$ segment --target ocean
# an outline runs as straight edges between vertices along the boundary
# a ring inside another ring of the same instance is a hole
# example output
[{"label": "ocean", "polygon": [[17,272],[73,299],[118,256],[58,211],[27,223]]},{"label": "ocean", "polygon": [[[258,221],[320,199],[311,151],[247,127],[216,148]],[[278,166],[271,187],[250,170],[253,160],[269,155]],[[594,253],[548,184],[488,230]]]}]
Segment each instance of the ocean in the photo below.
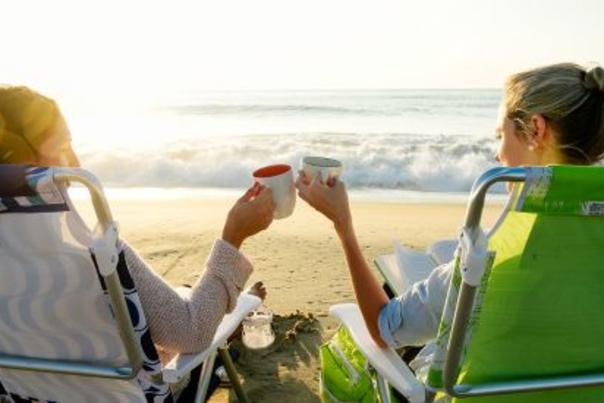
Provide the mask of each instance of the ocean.
[{"label": "ocean", "polygon": [[343,179],[353,193],[378,196],[382,198],[419,197],[434,195],[465,195],[479,173],[497,164],[494,158],[497,145],[494,134],[498,107],[501,99],[501,90],[341,90],[337,91],[300,91],[184,92],[118,108],[87,108],[66,117],[72,131],[73,142],[84,167],[92,171],[116,194],[124,194],[124,189],[154,189],[150,194],[176,189],[200,195],[237,192],[251,184],[251,172],[262,166],[275,163],[285,163],[297,168],[303,155],[319,155],[340,159],[344,165]]}]

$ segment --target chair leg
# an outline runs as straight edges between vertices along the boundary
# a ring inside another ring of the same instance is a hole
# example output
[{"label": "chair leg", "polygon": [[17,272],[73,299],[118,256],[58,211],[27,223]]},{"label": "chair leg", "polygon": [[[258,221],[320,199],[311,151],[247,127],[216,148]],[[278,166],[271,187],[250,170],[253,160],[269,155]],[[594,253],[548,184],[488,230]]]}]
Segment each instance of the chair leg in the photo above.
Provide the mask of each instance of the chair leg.
[{"label": "chair leg", "polygon": [[391,403],[391,397],[389,387],[387,382],[378,372],[377,376],[377,380],[378,392],[381,398],[381,402],[384,403]]},{"label": "chair leg", "polygon": [[208,358],[204,361],[200,375],[199,382],[195,399],[195,403],[204,403],[206,399],[207,392],[213,369],[216,356],[216,352],[210,354]]},{"label": "chair leg", "polygon": [[232,384],[239,401],[243,403],[251,403],[244,391],[241,384],[237,373],[234,365],[231,358],[227,348],[219,348],[218,352],[225,368],[228,376]]}]

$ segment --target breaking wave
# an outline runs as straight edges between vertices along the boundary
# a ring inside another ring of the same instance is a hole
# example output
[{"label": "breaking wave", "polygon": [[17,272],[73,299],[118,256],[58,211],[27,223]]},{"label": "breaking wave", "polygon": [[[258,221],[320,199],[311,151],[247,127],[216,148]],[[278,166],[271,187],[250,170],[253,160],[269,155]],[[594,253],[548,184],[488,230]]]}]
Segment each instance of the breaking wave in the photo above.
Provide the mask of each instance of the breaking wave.
[{"label": "breaking wave", "polygon": [[247,186],[251,181],[251,173],[258,167],[274,163],[287,163],[298,169],[302,157],[309,155],[327,156],[341,160],[345,168],[343,178],[350,188],[396,189],[443,192],[459,192],[469,190],[475,178],[486,169],[495,165],[494,157],[496,146],[495,139],[458,135],[418,135],[402,133],[381,134],[333,133],[317,133],[305,134],[285,133],[274,135],[255,135],[182,142],[164,146],[160,149],[137,152],[118,150],[82,155],[83,165],[100,177],[105,186],[124,187],[147,187],[240,188]]}]

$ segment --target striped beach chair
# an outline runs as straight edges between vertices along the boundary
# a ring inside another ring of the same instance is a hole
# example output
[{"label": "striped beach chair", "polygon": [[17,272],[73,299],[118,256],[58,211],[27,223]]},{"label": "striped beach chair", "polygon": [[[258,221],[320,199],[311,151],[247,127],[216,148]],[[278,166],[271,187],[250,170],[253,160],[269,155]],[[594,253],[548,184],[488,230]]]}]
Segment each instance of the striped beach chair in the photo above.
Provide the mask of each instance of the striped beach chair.
[{"label": "striped beach chair", "polygon": [[[76,403],[83,402],[174,402],[169,383],[179,381],[198,365],[204,363],[196,401],[204,401],[213,363],[217,353],[226,360],[226,368],[242,400],[246,400],[225,347],[228,338],[247,314],[261,303],[259,298],[246,294],[241,295],[234,311],[223,320],[210,347],[204,353],[180,355],[164,368],[160,363],[133,280],[129,273],[123,254],[117,248],[118,232],[98,179],[82,169],[32,167],[0,164],[0,401]],[[91,231],[77,213],[66,192],[68,182],[80,182],[89,190],[98,221],[95,231]]]}]

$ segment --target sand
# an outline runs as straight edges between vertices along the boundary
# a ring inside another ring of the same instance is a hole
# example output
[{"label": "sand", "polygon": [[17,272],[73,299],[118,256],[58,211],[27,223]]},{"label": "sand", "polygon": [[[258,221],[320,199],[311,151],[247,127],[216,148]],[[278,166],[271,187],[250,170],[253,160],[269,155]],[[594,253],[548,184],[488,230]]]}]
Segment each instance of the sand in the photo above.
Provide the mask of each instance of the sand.
[{"label": "sand", "polygon": [[[242,352],[237,364],[246,390],[254,402],[276,402],[283,398],[290,402],[319,402],[319,368],[318,349],[322,342],[329,338],[337,327],[336,321],[328,315],[329,305],[355,301],[345,261],[332,225],[314,210],[298,200],[295,212],[290,218],[277,221],[266,231],[245,242],[242,250],[254,264],[255,270],[249,282],[263,280],[268,290],[266,305],[275,312],[276,343],[267,351],[255,352],[247,350],[237,343],[233,346]],[[224,218],[233,201],[213,199],[180,199],[159,201],[141,200],[111,200],[114,218],[120,222],[121,236],[137,249],[159,274],[174,286],[193,284],[202,272],[204,262],[215,239],[220,236]],[[413,248],[423,249],[436,240],[454,238],[463,221],[465,205],[459,204],[379,203],[353,202],[352,206],[358,238],[369,263],[380,254],[391,253],[394,238]],[[212,397],[211,402],[236,401],[234,391],[220,388]],[[493,221],[501,205],[487,206],[484,216],[486,224]],[[91,217],[90,210],[82,206],[83,216]]]}]

